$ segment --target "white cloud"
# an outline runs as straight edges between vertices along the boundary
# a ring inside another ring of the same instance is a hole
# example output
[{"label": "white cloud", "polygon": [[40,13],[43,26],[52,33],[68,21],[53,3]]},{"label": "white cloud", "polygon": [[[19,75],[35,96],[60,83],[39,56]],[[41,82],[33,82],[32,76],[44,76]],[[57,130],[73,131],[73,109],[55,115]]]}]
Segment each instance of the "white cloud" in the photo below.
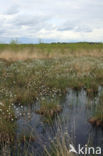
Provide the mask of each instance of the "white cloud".
[{"label": "white cloud", "polygon": [[69,41],[73,40],[78,41],[103,41],[103,1],[101,0],[51,0],[53,1],[47,0],[14,0],[3,0],[0,4],[1,13],[0,16],[0,21],[1,25],[0,28],[0,41],[4,41],[6,42],[13,38],[28,38],[31,42],[34,38],[36,39],[41,38],[46,40],[63,41]]}]

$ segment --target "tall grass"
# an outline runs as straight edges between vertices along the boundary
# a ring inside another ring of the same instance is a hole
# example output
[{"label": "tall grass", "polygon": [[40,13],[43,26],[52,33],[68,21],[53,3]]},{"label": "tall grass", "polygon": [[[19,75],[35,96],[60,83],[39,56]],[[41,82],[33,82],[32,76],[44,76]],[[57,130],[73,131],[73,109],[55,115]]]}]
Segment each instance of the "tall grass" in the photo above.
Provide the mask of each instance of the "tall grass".
[{"label": "tall grass", "polygon": [[23,60],[37,58],[52,58],[65,57],[70,56],[68,57],[76,56],[74,57],[85,56],[92,56],[99,57],[103,56],[103,44],[101,43],[97,43],[93,44],[89,43],[73,43],[63,44],[65,43],[59,44],[61,43],[46,44],[40,43],[42,44],[18,44],[14,42],[10,44],[0,44],[0,58],[6,59],[19,60]]}]

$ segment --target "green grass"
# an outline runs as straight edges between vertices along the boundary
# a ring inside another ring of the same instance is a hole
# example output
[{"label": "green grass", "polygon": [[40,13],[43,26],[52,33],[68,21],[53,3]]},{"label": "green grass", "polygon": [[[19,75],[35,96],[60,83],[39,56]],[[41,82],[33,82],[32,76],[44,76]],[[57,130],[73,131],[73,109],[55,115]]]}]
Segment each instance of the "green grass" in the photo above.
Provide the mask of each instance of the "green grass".
[{"label": "green grass", "polygon": [[62,108],[60,104],[58,99],[52,99],[54,98],[49,99],[51,98],[47,99],[49,98],[43,98],[45,99],[41,99],[40,102],[40,108],[37,110],[36,111],[37,114],[43,115],[44,119],[44,121],[48,122],[48,123],[52,121],[52,120],[55,116],[56,115],[62,111]]},{"label": "green grass", "polygon": [[5,144],[9,144],[9,143],[14,141],[15,134],[15,130],[16,126],[15,121],[16,119],[15,118],[14,111],[12,107],[12,104],[7,101],[2,101],[4,102],[0,102],[0,146],[4,145]]},{"label": "green grass", "polygon": [[70,48],[72,50],[80,49],[82,48],[86,48],[90,50],[90,49],[95,48],[95,49],[97,48],[101,48],[99,49],[103,48],[103,43],[90,43],[86,42],[72,43],[56,43],[48,44],[44,43],[36,44],[21,44],[14,42],[10,44],[0,44],[0,49],[3,50],[7,49],[9,48],[14,50],[16,48],[17,51],[19,48],[23,50],[25,48],[36,48],[34,47],[39,48],[44,48],[42,49],[48,48],[50,49],[55,48],[59,48],[59,49],[63,48],[62,50],[63,52],[64,48]]},{"label": "green grass", "polygon": [[103,123],[103,92],[100,96],[99,100],[99,104],[96,106],[94,115],[96,119],[102,121]]}]

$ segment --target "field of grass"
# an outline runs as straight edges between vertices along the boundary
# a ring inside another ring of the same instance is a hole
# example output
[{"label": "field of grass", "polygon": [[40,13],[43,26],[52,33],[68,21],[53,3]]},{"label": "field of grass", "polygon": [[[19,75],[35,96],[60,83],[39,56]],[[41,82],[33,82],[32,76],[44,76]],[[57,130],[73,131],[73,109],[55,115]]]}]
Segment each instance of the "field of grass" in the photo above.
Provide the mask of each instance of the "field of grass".
[{"label": "field of grass", "polygon": [[64,43],[60,44],[62,43],[42,44],[44,43],[38,44],[18,44],[14,43],[8,44],[0,44],[0,58],[6,59],[9,60],[9,59],[14,60],[22,60],[38,58],[56,58],[60,57],[59,58],[67,56],[71,57],[76,56],[74,57],[85,56],[90,56],[99,57],[103,56],[103,44],[101,43],[89,43],[83,42],[85,43],[70,43],[68,44]]},{"label": "field of grass", "polygon": [[[15,135],[16,120],[14,112],[14,105],[24,105],[32,103],[42,98],[50,97],[51,100],[66,93],[67,88],[72,88],[76,90],[80,90],[80,89],[84,88],[89,96],[93,96],[97,93],[98,87],[103,85],[103,43],[80,43],[62,44],[58,43],[56,44],[52,44],[40,44],[36,45],[30,44],[31,45],[11,44],[1,44],[0,47],[0,141],[3,142],[7,141],[7,137],[9,143]],[[58,105],[51,102],[48,106],[44,104],[41,107],[42,110],[47,109],[54,111],[58,110]],[[42,114],[48,115],[48,112],[43,111]]]}]

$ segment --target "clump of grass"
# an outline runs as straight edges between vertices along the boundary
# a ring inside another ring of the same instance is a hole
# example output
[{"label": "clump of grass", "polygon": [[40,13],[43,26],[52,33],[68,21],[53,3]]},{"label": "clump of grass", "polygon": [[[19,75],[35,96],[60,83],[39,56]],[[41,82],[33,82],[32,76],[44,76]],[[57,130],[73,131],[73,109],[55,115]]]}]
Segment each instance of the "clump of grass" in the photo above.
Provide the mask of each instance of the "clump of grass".
[{"label": "clump of grass", "polygon": [[[33,156],[35,152],[36,155],[49,156],[75,156],[77,155],[71,152],[69,152],[70,148],[69,144],[70,146],[70,144],[74,145],[73,144],[72,140],[73,141],[69,135],[67,128],[62,126],[62,122],[60,118],[58,118],[55,126],[55,130],[52,126],[51,129],[54,133],[54,134],[52,137],[51,135],[49,136],[47,132],[47,137],[45,141],[43,138],[43,137],[38,136],[38,134],[35,135],[34,133],[28,134],[24,136],[24,134],[20,136],[19,137],[16,141],[15,143],[16,147],[14,146],[13,145],[12,152],[13,155],[16,150],[16,152],[19,156],[21,152],[23,156],[24,155],[29,155]],[[32,128],[31,126],[30,128]],[[37,147],[38,145],[38,149]]]},{"label": "clump of grass", "polygon": [[35,92],[32,91],[28,89],[24,89],[19,88],[15,89],[15,97],[13,98],[13,102],[16,104],[22,104],[23,105],[30,104],[34,103],[36,96],[35,97]]},{"label": "clump of grass", "polygon": [[22,135],[24,136],[20,136],[18,142],[26,144],[24,143],[28,143],[28,144],[32,142],[35,142],[36,138],[35,136],[31,135]]},{"label": "clump of grass", "polygon": [[52,139],[50,139],[50,143],[51,142],[49,147],[48,149],[45,145],[44,147],[44,151],[46,156],[77,156],[77,154],[75,154],[69,151],[70,149],[69,145],[71,144],[73,145],[72,141],[69,135],[67,130],[65,131],[64,132],[59,124],[59,127],[57,127],[57,131],[56,136]]},{"label": "clump of grass", "polygon": [[99,120],[103,121],[103,93],[102,93],[99,99],[99,103],[96,108],[96,115],[97,119],[101,119]]},{"label": "clump of grass", "polygon": [[15,133],[16,124],[15,123],[15,117],[14,112],[12,108],[12,105],[10,104],[6,101],[4,102],[5,101],[1,102],[0,103],[0,145],[4,144],[8,144],[14,141]]},{"label": "clump of grass", "polygon": [[52,118],[57,114],[62,111],[62,107],[60,105],[58,100],[56,99],[51,99],[53,100],[49,99],[44,99],[40,101],[40,109],[35,112],[39,114],[40,114],[47,118]]},{"label": "clump of grass", "polygon": [[99,98],[99,102],[97,106],[96,105],[95,109],[93,117],[89,120],[90,123],[94,125],[103,127],[103,92]]}]

